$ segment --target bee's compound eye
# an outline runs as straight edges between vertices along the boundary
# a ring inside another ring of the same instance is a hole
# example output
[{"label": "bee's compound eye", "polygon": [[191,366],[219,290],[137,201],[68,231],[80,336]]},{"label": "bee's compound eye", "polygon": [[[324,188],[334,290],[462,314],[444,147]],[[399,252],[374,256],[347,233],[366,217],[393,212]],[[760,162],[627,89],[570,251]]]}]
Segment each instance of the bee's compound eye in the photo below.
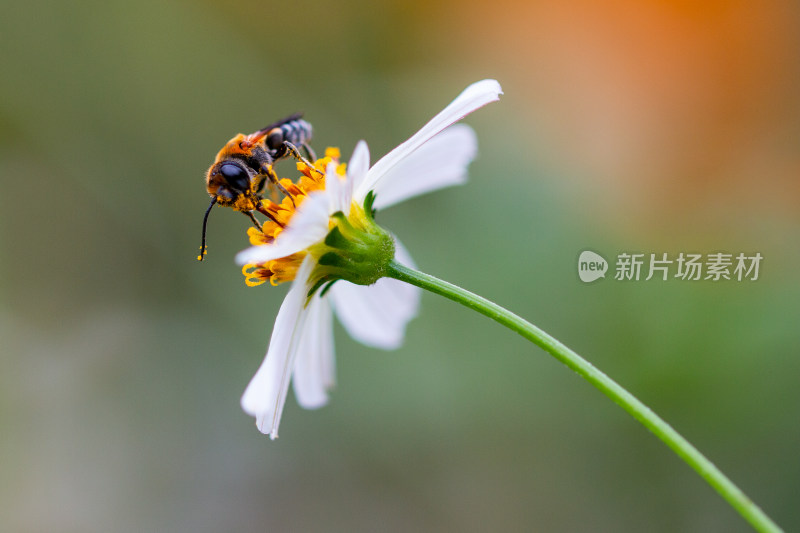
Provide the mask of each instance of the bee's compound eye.
[{"label": "bee's compound eye", "polygon": [[218,171],[225,179],[232,188],[241,191],[246,191],[249,187],[249,176],[245,169],[234,163],[224,163],[219,167]]}]

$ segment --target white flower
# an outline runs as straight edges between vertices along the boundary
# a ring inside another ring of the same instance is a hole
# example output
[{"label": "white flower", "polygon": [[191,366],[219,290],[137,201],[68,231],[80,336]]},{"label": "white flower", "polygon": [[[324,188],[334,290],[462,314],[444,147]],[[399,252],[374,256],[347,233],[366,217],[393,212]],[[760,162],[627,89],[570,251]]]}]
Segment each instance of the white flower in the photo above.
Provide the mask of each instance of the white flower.
[{"label": "white flower", "polygon": [[[327,392],[335,383],[332,314],[334,310],[347,331],[357,340],[367,345],[385,349],[397,348],[402,342],[406,325],[418,312],[419,288],[388,278],[367,281],[371,285],[360,285],[341,280],[318,291],[323,283],[315,273],[322,268],[319,250],[334,225],[332,216],[339,211],[356,227],[372,216],[362,208],[371,192],[374,197],[373,208],[382,209],[408,198],[466,181],[466,168],[476,154],[477,143],[473,130],[465,125],[450,126],[473,111],[499,98],[501,87],[495,80],[484,80],[470,86],[412,137],[387,154],[370,168],[368,146],[362,141],[357,144],[343,180],[338,175],[336,161],[328,164],[325,174],[325,190],[311,192],[299,206],[285,227],[271,243],[251,247],[236,256],[238,264],[261,264],[289,257],[301,262],[276,319],[266,357],[242,396],[241,407],[255,418],[258,429],[276,439],[289,384],[292,379],[298,403],[304,408],[319,408],[328,401]],[[402,245],[394,239],[395,260],[413,268],[411,257]]]}]

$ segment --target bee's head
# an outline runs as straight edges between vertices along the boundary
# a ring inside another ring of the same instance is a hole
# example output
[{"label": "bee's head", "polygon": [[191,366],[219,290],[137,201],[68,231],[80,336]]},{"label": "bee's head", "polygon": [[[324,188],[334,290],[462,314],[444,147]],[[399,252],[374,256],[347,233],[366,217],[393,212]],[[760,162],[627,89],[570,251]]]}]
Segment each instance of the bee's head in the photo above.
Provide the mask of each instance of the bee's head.
[{"label": "bee's head", "polygon": [[204,216],[203,225],[201,252],[198,259],[202,261],[204,257],[206,248],[205,243],[207,220],[212,207],[217,204],[235,209],[246,213],[256,208],[260,198],[251,185],[257,178],[257,173],[242,161],[234,158],[228,158],[217,162],[209,169],[206,179],[208,193],[211,197],[211,202]]},{"label": "bee's head", "polygon": [[222,205],[229,205],[236,201],[237,198],[243,195],[248,196],[251,192],[251,182],[256,176],[255,171],[248,167],[244,162],[233,159],[227,159],[214,164],[209,170],[207,177],[207,188],[209,195],[216,197],[217,201]]}]

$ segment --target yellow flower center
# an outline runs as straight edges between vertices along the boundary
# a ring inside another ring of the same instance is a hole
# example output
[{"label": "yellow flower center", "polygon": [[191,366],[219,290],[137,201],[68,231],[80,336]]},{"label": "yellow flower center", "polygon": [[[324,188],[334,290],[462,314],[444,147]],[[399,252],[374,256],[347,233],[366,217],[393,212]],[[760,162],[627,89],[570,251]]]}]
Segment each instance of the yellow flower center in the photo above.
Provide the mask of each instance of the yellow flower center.
[{"label": "yellow flower center", "polygon": [[[329,164],[334,161],[337,165],[337,175],[343,177],[346,171],[346,164],[339,163],[340,151],[336,148],[326,148],[325,156],[313,162],[313,169],[302,162],[297,162],[297,168],[301,175],[297,183],[285,178],[280,180],[281,185],[292,195],[284,197],[279,204],[269,200],[262,200],[261,206],[280,223],[270,220],[265,221],[261,230],[251,226],[247,231],[251,245],[270,245],[289,222],[298,208],[311,192],[325,189],[325,173]],[[251,286],[261,285],[267,281],[274,285],[293,280],[300,265],[308,252],[304,251],[260,264],[246,264],[242,269],[246,285]]]}]

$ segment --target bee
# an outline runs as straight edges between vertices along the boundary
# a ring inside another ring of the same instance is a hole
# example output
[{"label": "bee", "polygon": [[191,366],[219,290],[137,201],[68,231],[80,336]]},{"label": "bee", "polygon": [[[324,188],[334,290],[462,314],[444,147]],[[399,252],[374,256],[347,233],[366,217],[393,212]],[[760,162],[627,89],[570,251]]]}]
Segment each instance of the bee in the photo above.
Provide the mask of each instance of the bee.
[{"label": "bee", "polygon": [[308,143],[312,136],[312,126],[301,118],[302,114],[296,113],[248,135],[238,134],[227,143],[217,155],[214,163],[207,172],[206,185],[211,202],[205,213],[203,223],[201,252],[197,259],[203,261],[206,248],[206,230],[208,217],[212,208],[216,204],[234,209],[247,215],[258,229],[262,228],[252,212],[257,211],[279,224],[261,205],[262,195],[265,186],[268,182],[271,189],[279,191],[293,199],[290,193],[281,185],[273,167],[277,161],[291,156],[305,163],[313,170],[313,165],[301,155],[298,146],[302,148],[311,160],[315,160],[316,156]]}]

